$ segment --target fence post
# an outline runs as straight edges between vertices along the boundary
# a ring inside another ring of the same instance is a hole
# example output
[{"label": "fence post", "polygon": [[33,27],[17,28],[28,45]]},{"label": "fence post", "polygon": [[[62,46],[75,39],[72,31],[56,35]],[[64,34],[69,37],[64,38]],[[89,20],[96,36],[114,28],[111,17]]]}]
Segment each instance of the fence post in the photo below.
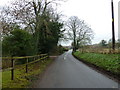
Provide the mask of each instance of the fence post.
[{"label": "fence post", "polygon": [[47,53],[47,59],[49,59],[49,53]]},{"label": "fence post", "polygon": [[45,59],[45,53],[43,56],[43,62]]},{"label": "fence post", "polygon": [[48,54],[45,55],[45,60],[49,59],[48,58]]},{"label": "fence post", "polygon": [[46,55],[45,53],[44,60],[46,60]]},{"label": "fence post", "polygon": [[41,55],[41,59],[43,62],[43,55]]},{"label": "fence post", "polygon": [[36,56],[34,56],[34,62],[36,60]]},{"label": "fence post", "polygon": [[39,55],[38,54],[37,59],[39,59]]},{"label": "fence post", "polygon": [[39,59],[41,59],[41,56],[39,54]]},{"label": "fence post", "polygon": [[15,59],[11,58],[11,68],[12,66],[11,73],[11,80],[14,80],[14,60]]},{"label": "fence post", "polygon": [[28,73],[28,59],[27,57],[26,64],[26,73]]},{"label": "fence post", "polygon": [[45,54],[41,55],[42,61],[43,63],[44,61],[44,55]]}]

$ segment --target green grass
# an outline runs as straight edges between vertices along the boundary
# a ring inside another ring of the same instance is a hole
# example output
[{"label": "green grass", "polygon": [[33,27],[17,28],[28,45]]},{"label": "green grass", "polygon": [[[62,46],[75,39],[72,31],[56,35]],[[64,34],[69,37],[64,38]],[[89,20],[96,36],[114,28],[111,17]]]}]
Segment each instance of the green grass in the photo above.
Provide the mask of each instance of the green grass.
[{"label": "green grass", "polygon": [[11,71],[4,71],[0,72],[0,75],[2,72],[2,88],[25,88],[30,86],[28,85],[31,85],[33,81],[33,80],[37,80],[37,76],[43,72],[48,65],[49,64],[54,60],[49,59],[45,61],[38,62],[34,64],[29,65],[28,69],[28,73],[25,73],[25,65],[22,65],[16,66],[16,68],[14,72],[15,72],[14,76],[15,74],[14,80],[11,80]]},{"label": "green grass", "polygon": [[78,51],[72,54],[76,55],[75,56],[85,61],[93,64],[102,68],[115,74],[120,74],[120,65],[119,62],[120,64],[120,59],[118,59],[118,54],[106,54],[92,53],[82,53]]},{"label": "green grass", "polygon": [[1,90],[2,86],[2,74],[0,70],[0,90]]},{"label": "green grass", "polygon": [[[21,77],[22,73],[20,71],[16,70],[15,71],[15,80],[11,80],[11,72],[10,71],[6,71],[2,72],[2,88],[21,88],[27,85],[28,84],[28,80],[26,80],[26,79]],[[20,74],[21,74],[21,75],[20,76]]]}]

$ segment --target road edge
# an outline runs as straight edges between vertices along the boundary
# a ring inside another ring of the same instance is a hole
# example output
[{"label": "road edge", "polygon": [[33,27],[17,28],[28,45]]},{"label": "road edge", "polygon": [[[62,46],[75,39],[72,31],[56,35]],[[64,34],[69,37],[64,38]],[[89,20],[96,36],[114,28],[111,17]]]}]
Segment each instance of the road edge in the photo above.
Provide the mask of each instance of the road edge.
[{"label": "road edge", "polygon": [[36,82],[39,82],[42,78],[47,69],[52,65],[58,56],[52,58],[50,57],[52,59],[52,63],[51,61],[44,69],[43,72],[39,73],[36,77],[37,79],[32,81],[32,83],[26,88],[36,88]]},{"label": "road edge", "polygon": [[91,63],[79,58],[73,54],[73,53],[72,51],[72,56],[78,60],[79,61],[80,61],[93,69],[98,72],[103,74],[109,78],[117,82],[118,83],[120,83],[120,77],[118,75],[111,73],[111,72],[104,69],[98,66],[96,66],[96,65]]}]

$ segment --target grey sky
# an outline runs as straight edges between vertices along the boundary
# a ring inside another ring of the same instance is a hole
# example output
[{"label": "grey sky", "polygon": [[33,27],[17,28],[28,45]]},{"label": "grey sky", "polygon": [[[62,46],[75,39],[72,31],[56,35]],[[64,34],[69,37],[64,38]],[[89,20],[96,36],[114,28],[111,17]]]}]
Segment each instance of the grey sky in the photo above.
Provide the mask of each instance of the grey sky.
[{"label": "grey sky", "polygon": [[[67,0],[67,2],[62,2],[60,6],[58,6],[58,9],[60,13],[62,10],[62,14],[66,16],[63,20],[65,20],[71,16],[77,16],[81,19],[86,21],[91,27],[93,30],[95,34],[94,39],[92,41],[93,45],[95,43],[99,43],[102,39],[109,40],[112,36],[112,24],[111,20],[112,22],[111,9],[111,0]],[[120,0],[113,0],[114,4],[114,9],[115,13],[114,11],[115,17],[115,34],[117,40],[118,38],[118,1],[120,1]],[[0,6],[3,6],[9,2],[7,1],[12,1],[10,0],[0,0]],[[70,42],[62,42],[62,45],[70,45]]]},{"label": "grey sky", "polygon": [[118,9],[118,21],[119,19],[118,24],[118,37],[120,40],[120,0],[119,2],[118,6],[119,4]]},{"label": "grey sky", "polygon": [[[112,26],[111,5],[111,0],[69,0],[66,2],[61,4],[58,9],[61,11],[62,11],[62,13],[68,17],[73,16],[74,16],[74,15],[79,17],[79,18],[84,20],[90,25],[94,32],[95,33],[94,40],[92,40],[93,45],[95,43],[99,43],[102,39],[107,40],[109,40],[112,36]],[[115,34],[117,40],[118,38],[118,1],[120,0],[113,0],[114,4],[115,21]],[[67,43],[68,45],[68,42]]]}]

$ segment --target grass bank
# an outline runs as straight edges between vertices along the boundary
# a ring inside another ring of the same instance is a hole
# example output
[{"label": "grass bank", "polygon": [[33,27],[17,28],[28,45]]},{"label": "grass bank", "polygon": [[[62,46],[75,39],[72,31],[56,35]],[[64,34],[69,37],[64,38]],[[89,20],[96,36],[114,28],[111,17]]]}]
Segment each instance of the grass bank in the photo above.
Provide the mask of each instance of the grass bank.
[{"label": "grass bank", "polygon": [[74,55],[74,56],[83,61],[87,63],[89,63],[98,67],[113,74],[118,75],[116,76],[120,75],[120,58],[118,58],[118,54],[106,54],[92,53],[82,53],[78,51],[72,54]]},{"label": "grass bank", "polygon": [[14,72],[15,72],[14,76],[15,74],[14,80],[11,80],[11,72],[9,71],[5,71],[5,70],[1,72],[0,73],[2,73],[2,88],[25,88],[30,86],[34,80],[37,80],[37,76],[42,73],[45,69],[53,60],[51,59],[49,59],[45,61],[42,61],[29,65],[28,69],[28,73],[25,73],[25,65],[18,65],[14,68],[16,68]]}]

